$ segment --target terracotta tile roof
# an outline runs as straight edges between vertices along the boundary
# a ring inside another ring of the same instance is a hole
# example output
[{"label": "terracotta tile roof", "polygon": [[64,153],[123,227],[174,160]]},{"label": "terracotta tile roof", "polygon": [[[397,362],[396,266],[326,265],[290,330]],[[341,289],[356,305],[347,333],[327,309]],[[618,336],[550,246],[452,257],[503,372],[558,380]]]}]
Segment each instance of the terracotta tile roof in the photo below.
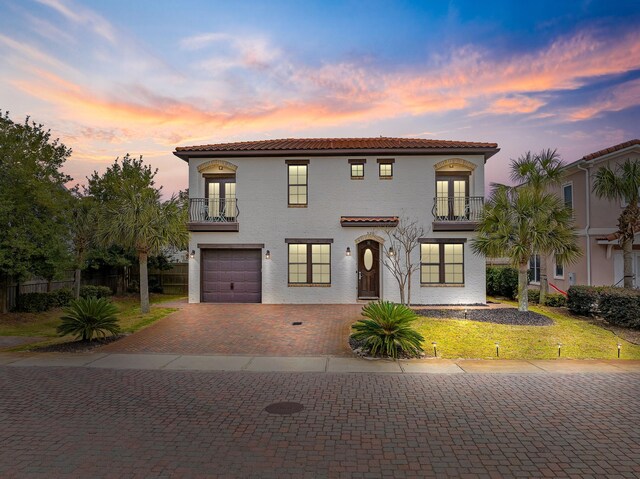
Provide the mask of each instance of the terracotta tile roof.
[{"label": "terracotta tile roof", "polygon": [[234,151],[312,150],[322,150],[395,149],[449,149],[475,149],[482,148],[497,149],[497,143],[437,140],[416,138],[400,138],[377,137],[373,138],[294,138],[239,142],[177,147],[175,152]]},{"label": "terracotta tile roof", "polygon": [[399,222],[399,216],[341,216],[340,220],[341,226],[396,226]]},{"label": "terracotta tile roof", "polygon": [[627,141],[607,148],[587,155],[581,158],[581,160],[589,161],[598,158],[607,154],[613,153],[635,145],[640,145],[640,139],[633,139],[628,141]]}]

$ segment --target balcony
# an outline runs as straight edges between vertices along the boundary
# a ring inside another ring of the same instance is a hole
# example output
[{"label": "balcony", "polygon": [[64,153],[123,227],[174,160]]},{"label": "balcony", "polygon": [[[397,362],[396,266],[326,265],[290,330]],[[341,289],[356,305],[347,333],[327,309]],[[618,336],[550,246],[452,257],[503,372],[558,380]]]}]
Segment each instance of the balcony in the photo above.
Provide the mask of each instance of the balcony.
[{"label": "balcony", "polygon": [[434,218],[433,225],[433,231],[471,231],[475,229],[482,216],[484,204],[484,197],[478,196],[472,197],[435,197],[433,205],[432,212]]},{"label": "balcony", "polygon": [[239,231],[238,218],[239,214],[238,201],[236,197],[230,198],[211,197],[209,198],[189,198],[189,216],[188,231],[230,231],[235,232]]}]

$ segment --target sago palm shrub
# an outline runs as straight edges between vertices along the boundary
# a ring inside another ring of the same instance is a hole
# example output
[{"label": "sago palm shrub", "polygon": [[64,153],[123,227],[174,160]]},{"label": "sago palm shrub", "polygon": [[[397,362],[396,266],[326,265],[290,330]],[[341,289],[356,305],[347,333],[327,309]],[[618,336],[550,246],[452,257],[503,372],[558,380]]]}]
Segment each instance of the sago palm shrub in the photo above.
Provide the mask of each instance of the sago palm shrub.
[{"label": "sago palm shrub", "polygon": [[89,341],[98,336],[102,337],[106,337],[108,333],[115,335],[119,333],[120,329],[116,315],[118,310],[108,299],[104,298],[89,297],[87,298],[80,298],[71,302],[70,306],[64,310],[64,315],[61,317],[62,323],[58,326],[57,331],[60,336],[73,335],[78,339],[85,341]]},{"label": "sago palm shrub", "polygon": [[364,307],[361,314],[367,319],[362,319],[353,325],[354,332],[351,336],[355,341],[364,341],[364,346],[370,351],[371,355],[381,355],[396,358],[400,352],[410,355],[417,356],[422,350],[421,344],[424,340],[423,336],[412,328],[412,324],[417,318],[415,312],[406,306],[386,301],[370,303]]}]

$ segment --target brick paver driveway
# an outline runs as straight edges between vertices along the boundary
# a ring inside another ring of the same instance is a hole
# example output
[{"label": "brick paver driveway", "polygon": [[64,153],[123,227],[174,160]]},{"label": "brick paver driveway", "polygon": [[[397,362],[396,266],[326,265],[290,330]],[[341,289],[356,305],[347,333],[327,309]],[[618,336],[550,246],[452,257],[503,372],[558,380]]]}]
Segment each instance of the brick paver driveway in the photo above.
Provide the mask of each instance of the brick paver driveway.
[{"label": "brick paver driveway", "polygon": [[[395,477],[640,477],[640,373],[573,375],[437,375],[273,373],[220,373],[17,367],[0,367],[0,477],[76,477],[80,478],[135,477],[252,477],[256,478]],[[270,415],[263,408],[277,401],[300,401],[305,410],[289,416]]]},{"label": "brick paver driveway", "polygon": [[[355,305],[274,305],[252,304],[182,304],[180,310],[146,329],[102,348],[106,352],[160,352],[184,354],[224,354],[293,356],[314,355],[351,355],[347,341],[351,324],[359,318],[361,306]],[[292,322],[302,322],[302,325],[292,326]]]}]

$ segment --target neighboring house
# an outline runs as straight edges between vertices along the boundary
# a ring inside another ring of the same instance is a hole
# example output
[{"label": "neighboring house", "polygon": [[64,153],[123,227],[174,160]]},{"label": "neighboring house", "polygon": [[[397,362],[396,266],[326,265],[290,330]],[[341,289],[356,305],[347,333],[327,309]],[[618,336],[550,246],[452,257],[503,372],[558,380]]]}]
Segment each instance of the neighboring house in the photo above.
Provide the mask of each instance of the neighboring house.
[{"label": "neighboring house", "polygon": [[289,139],[180,147],[173,153],[189,163],[190,239],[189,302],[338,303],[352,303],[376,299],[399,300],[398,284],[383,266],[385,228],[393,228],[401,218],[417,219],[427,232],[414,252],[414,262],[421,262],[420,271],[413,276],[412,302],[416,304],[485,303],[485,259],[471,252],[470,243],[483,204],[484,190],[484,167],[486,160],[499,151],[496,144],[381,137],[377,138]]},{"label": "neighboring house", "polygon": [[[564,167],[565,177],[561,185],[553,189],[573,211],[583,255],[576,263],[565,265],[558,264],[553,257],[547,258],[547,267],[548,281],[565,291],[573,284],[590,285],[622,285],[623,273],[622,253],[616,233],[618,220],[626,204],[598,198],[593,192],[593,178],[598,168],[607,165],[614,167],[628,159],[640,159],[640,140],[634,139],[590,154]],[[633,267],[635,287],[640,287],[640,234],[636,234]],[[539,283],[540,274],[540,257],[536,256],[531,259],[531,278],[533,284]]]}]

